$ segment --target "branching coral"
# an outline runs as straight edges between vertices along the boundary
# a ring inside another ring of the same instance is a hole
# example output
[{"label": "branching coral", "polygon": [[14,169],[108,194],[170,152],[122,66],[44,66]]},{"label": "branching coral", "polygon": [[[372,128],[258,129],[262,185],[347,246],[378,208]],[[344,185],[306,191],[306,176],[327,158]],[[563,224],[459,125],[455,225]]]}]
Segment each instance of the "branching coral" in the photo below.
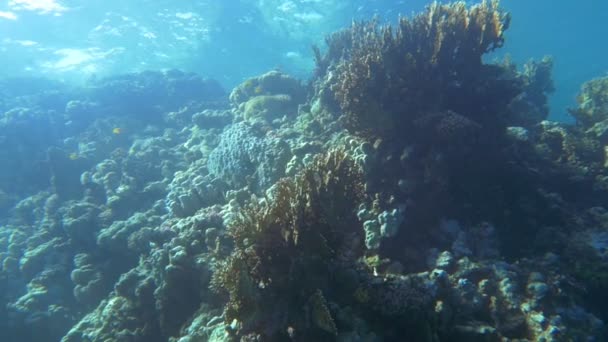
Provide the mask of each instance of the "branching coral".
[{"label": "branching coral", "polygon": [[553,58],[546,56],[539,61],[531,60],[524,64],[523,72],[518,73],[515,66],[512,62],[509,57],[504,59],[503,66],[511,70],[512,76],[521,80],[522,84],[522,89],[521,93],[517,95],[509,105],[511,117],[509,120],[511,126],[520,126],[531,127],[546,119],[549,115],[549,107],[547,101],[548,95],[555,90],[554,83],[551,74],[553,67]]},{"label": "branching coral", "polygon": [[[407,128],[410,120],[432,111],[452,110],[475,119],[492,111],[493,96],[500,96],[510,101],[510,82],[499,81],[500,68],[482,64],[482,55],[501,46],[504,40],[503,35],[509,24],[510,16],[498,8],[498,1],[492,0],[468,8],[464,2],[444,5],[433,2],[423,13],[411,18],[401,17],[396,28],[378,25],[377,19],[367,22],[354,22],[350,29],[335,34],[327,38],[328,51],[323,57],[316,48],[317,74],[327,78],[327,82],[345,115],[346,127],[358,133],[378,136],[395,135]],[[469,103],[477,103],[477,109]]]},{"label": "branching coral", "polygon": [[583,84],[581,91],[577,98],[579,105],[577,109],[570,110],[570,114],[572,114],[581,125],[587,128],[595,124],[608,118],[608,77],[594,79]]},{"label": "branching coral", "polygon": [[580,127],[584,129],[587,133],[596,138],[603,143],[608,143],[608,77],[604,77],[591,80],[583,84],[581,91],[577,98],[579,104],[578,108],[570,110],[570,114],[574,116]]},{"label": "branching coral", "polygon": [[[343,150],[334,150],[316,157],[313,162],[293,179],[282,179],[268,191],[265,200],[253,202],[242,209],[229,226],[229,232],[234,240],[235,248],[228,260],[217,266],[212,281],[212,288],[228,292],[229,301],[225,308],[225,318],[228,323],[239,322],[241,328],[234,332],[241,335],[255,333],[270,337],[285,335],[288,326],[310,334],[334,334],[335,330],[323,294],[331,288],[331,270],[346,260],[353,262],[360,253],[361,232],[355,216],[355,205],[362,200],[363,192],[361,170]],[[303,329],[311,324],[317,329]]]}]

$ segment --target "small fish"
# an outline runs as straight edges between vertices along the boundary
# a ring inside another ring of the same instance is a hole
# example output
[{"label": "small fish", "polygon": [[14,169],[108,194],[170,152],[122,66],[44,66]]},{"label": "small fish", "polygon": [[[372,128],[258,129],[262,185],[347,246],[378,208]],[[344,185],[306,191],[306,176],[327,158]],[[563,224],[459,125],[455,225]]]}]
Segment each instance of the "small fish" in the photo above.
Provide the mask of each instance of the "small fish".
[{"label": "small fish", "polygon": [[116,135],[120,135],[122,133],[122,129],[119,127],[115,127],[114,129],[113,127],[112,133]]},{"label": "small fish", "polygon": [[77,152],[73,152],[71,153],[70,153],[68,157],[69,157],[70,160],[76,160],[80,158],[80,157]]}]

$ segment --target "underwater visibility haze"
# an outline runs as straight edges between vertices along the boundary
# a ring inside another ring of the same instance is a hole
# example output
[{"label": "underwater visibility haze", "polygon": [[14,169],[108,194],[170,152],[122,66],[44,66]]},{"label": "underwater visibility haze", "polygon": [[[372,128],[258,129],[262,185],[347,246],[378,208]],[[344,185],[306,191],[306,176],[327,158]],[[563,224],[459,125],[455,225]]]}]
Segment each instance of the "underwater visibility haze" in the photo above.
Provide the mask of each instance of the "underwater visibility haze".
[{"label": "underwater visibility haze", "polygon": [[504,1],[270,0],[151,1],[8,0],[0,6],[0,342],[93,341],[197,342],[210,341],[608,341],[608,50],[607,2]]}]

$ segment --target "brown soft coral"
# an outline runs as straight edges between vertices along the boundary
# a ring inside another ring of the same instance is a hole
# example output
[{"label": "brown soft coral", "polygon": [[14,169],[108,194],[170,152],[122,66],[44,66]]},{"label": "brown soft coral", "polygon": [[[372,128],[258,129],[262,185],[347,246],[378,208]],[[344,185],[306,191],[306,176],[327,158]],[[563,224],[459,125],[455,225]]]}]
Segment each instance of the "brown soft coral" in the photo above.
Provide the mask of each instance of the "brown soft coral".
[{"label": "brown soft coral", "polygon": [[[363,196],[363,191],[361,170],[343,150],[334,150],[318,157],[293,179],[285,178],[276,183],[268,192],[264,201],[255,201],[243,208],[229,226],[229,233],[234,240],[235,248],[230,257],[216,266],[212,281],[212,288],[229,293],[229,300],[224,311],[226,323],[239,322],[239,327],[233,332],[240,336],[256,334],[272,339],[285,338],[287,326],[300,330],[303,339],[317,340],[320,335],[329,333],[334,335],[336,329],[323,298],[324,293],[332,289],[331,280],[332,269],[341,261],[349,260],[352,264],[362,252],[356,241],[360,241],[362,233],[355,214],[355,208]],[[317,326],[311,329],[310,324]]]},{"label": "brown soft coral", "polygon": [[483,65],[482,55],[503,45],[504,33],[509,24],[510,16],[498,9],[498,1],[485,1],[469,8],[463,1],[446,5],[434,3],[423,13],[411,18],[401,17],[396,27],[380,26],[376,20],[368,22],[354,22],[350,29],[335,34],[327,38],[328,52],[324,57],[316,49],[317,71],[318,75],[325,78],[343,112],[346,126],[352,131],[366,135],[379,136],[402,134],[412,119],[438,110],[453,110],[472,117],[481,116],[470,103],[487,104],[494,102],[490,97],[499,94],[508,101],[512,91],[505,91],[508,87],[496,87],[501,69]]}]

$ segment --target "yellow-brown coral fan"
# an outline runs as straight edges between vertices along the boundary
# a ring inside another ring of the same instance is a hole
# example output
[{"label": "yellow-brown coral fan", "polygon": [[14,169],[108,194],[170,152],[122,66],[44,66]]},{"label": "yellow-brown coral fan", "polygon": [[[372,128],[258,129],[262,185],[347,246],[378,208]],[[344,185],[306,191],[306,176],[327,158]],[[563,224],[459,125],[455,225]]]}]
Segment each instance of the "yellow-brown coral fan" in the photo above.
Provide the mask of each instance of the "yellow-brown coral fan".
[{"label": "yellow-brown coral fan", "polygon": [[[354,22],[350,29],[329,37],[327,43],[329,47],[326,56],[321,56],[316,49],[317,70],[320,76],[327,76],[329,85],[344,113],[346,126],[356,132],[374,135],[384,135],[401,131],[404,126],[404,117],[414,118],[430,111],[447,110],[461,111],[469,108],[461,103],[463,97],[483,96],[476,93],[481,86],[488,86],[482,81],[488,71],[483,69],[481,55],[503,45],[503,35],[509,24],[510,16],[499,9],[497,1],[484,1],[480,4],[468,8],[464,2],[445,4],[433,3],[422,13],[412,18],[401,17],[396,28],[389,26],[381,26],[374,20],[367,22]],[[334,69],[329,78],[327,70]]]},{"label": "yellow-brown coral fan", "polygon": [[[324,299],[320,294],[330,288],[332,263],[347,259],[354,262],[362,253],[360,241],[362,233],[355,214],[356,205],[363,199],[362,171],[344,150],[337,149],[318,156],[303,170],[293,178],[285,178],[276,183],[267,193],[265,200],[256,201],[244,207],[230,224],[228,228],[235,245],[234,251],[227,260],[216,265],[212,281],[213,289],[227,291],[229,299],[224,311],[226,322],[230,323],[235,320],[241,323],[237,335],[260,333],[273,340],[285,333],[287,325],[299,332],[301,338],[306,338],[301,334],[311,334],[308,340],[315,340],[315,334],[335,334],[336,329]],[[278,317],[289,317],[290,322],[276,321]],[[312,322],[318,330],[307,328]]]}]

